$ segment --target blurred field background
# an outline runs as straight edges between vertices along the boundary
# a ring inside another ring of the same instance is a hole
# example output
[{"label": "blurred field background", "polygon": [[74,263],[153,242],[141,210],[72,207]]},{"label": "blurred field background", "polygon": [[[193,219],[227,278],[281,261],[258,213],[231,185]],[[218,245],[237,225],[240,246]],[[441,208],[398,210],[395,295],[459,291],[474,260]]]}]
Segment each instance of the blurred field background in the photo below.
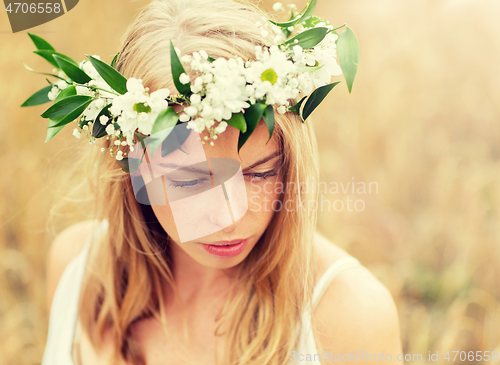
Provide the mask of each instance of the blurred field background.
[{"label": "blurred field background", "polygon": [[[364,0],[334,1],[320,0],[316,12],[336,25],[346,22],[357,33],[361,50],[360,65],[352,95],[347,95],[345,82],[338,86],[314,116],[321,157],[322,181],[329,183],[376,182],[379,190],[368,194],[324,194],[326,200],[362,200],[366,207],[360,212],[323,207],[319,214],[319,230],[362,262],[389,288],[398,307],[405,354],[424,354],[439,351],[441,363],[454,363],[442,359],[446,351],[500,351],[500,87],[500,3],[495,0]],[[38,70],[51,71],[44,61],[31,53],[34,47],[25,32],[12,35],[5,12],[0,12],[0,127],[1,143],[0,208],[0,365],[29,365],[40,364],[46,339],[48,320],[45,290],[46,253],[55,232],[76,221],[87,218],[88,208],[75,204],[49,231],[46,226],[48,213],[58,194],[54,188],[72,161],[76,143],[69,127],[48,144],[44,144],[47,123],[39,117],[45,106],[23,109],[18,106],[31,94],[45,85],[43,78],[24,69],[23,62]],[[77,7],[66,15],[29,31],[47,39],[55,48],[79,61],[87,54],[98,54],[108,62],[119,49],[121,36],[139,8],[148,2],[81,0]],[[262,4],[270,8],[273,2],[267,1]],[[300,8],[306,1],[295,2]]]}]

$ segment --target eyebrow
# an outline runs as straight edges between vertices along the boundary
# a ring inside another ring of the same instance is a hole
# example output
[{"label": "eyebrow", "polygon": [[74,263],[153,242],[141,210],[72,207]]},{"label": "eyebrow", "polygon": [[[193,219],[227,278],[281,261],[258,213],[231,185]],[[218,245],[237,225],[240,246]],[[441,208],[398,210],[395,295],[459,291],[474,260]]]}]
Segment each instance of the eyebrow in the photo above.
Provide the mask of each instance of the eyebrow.
[{"label": "eyebrow", "polygon": [[202,169],[191,166],[180,166],[175,164],[163,163],[158,165],[161,167],[171,168],[175,170],[171,171],[171,172],[175,172],[178,170],[203,174],[210,175],[210,171],[208,170],[208,166],[207,164],[207,169]]},{"label": "eyebrow", "polygon": [[[265,157],[258,161],[246,167],[242,170],[243,173],[254,168],[267,162],[276,157],[281,156],[281,151],[276,151],[270,155]],[[186,166],[181,168],[182,171],[185,171],[198,173],[203,174],[210,175],[210,171],[205,169],[201,169],[191,166]],[[162,163],[158,165],[161,167],[173,168],[174,169],[179,168],[179,165],[172,164],[166,163]]]},{"label": "eyebrow", "polygon": [[276,157],[281,156],[281,151],[279,150],[272,154],[266,157],[265,157],[258,161],[243,169],[243,172],[250,170],[256,167],[257,166],[261,165]]}]

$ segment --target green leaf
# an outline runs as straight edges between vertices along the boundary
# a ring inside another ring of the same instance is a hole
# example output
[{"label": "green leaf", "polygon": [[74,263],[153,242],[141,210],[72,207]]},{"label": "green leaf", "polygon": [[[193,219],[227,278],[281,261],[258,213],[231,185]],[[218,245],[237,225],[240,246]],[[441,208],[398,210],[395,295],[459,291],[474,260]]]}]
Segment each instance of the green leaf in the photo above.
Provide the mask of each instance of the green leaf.
[{"label": "green leaf", "polygon": [[34,51],[34,53],[39,55],[45,59],[50,63],[56,67],[57,69],[61,69],[59,65],[54,57],[54,56],[58,56],[59,58],[63,59],[68,63],[70,63],[75,66],[79,68],[78,63],[71,58],[63,54],[56,52],[52,50],[36,50],[38,51]]},{"label": "green leaf", "polygon": [[68,56],[57,52],[54,52],[52,57],[57,56],[61,59],[65,60],[67,63],[71,63],[73,65],[77,67],[79,67],[79,64],[74,60]]},{"label": "green leaf", "polygon": [[[56,135],[64,128],[64,124],[57,127],[53,127],[59,122],[59,119],[49,119],[49,124],[46,137],[45,144],[49,141]],[[56,103],[61,100],[66,98],[77,94],[76,88],[74,85],[70,85],[61,91],[58,95],[54,101],[54,103]]]},{"label": "green leaf", "polygon": [[68,86],[60,92],[54,101],[54,103],[56,103],[63,99],[64,99],[70,96],[77,95],[76,87],[73,85],[69,85],[71,86]]},{"label": "green leaf", "polygon": [[173,129],[173,133],[170,133],[166,139],[162,143],[161,152],[161,156],[164,157],[174,151],[178,149],[185,153],[187,153],[181,148],[182,144],[186,141],[190,134],[192,130],[187,128],[187,123],[180,123]]},{"label": "green leaf", "polygon": [[89,100],[88,102],[77,107],[69,113],[62,117],[56,118],[50,118],[53,119],[57,122],[53,127],[56,127],[63,126],[73,121],[79,117],[85,110],[91,102],[93,100]]},{"label": "green leaf", "polygon": [[169,107],[160,113],[159,114],[155,121],[152,129],[151,134],[152,135],[158,132],[169,128],[173,128],[176,125],[179,118],[177,113],[173,107]]},{"label": "green leaf", "polygon": [[23,107],[34,106],[43,104],[49,102],[48,94],[51,90],[53,86],[49,84],[49,86],[43,88],[32,95],[20,106]]},{"label": "green leaf", "polygon": [[247,128],[247,127],[244,115],[241,111],[240,113],[233,113],[232,116],[227,122],[229,125],[239,130],[244,133],[246,132]]},{"label": "green leaf", "polygon": [[92,80],[86,73],[77,66],[76,66],[65,58],[60,56],[61,55],[54,54],[53,57],[56,61],[59,66],[68,77],[75,82],[81,84],[85,84]]},{"label": "green leaf", "polygon": [[253,132],[261,119],[263,115],[264,111],[267,107],[267,105],[260,103],[255,103],[245,110],[244,116],[246,121],[247,127],[246,133],[240,132],[239,136],[238,145],[238,154],[242,147],[246,142]]},{"label": "green leaf", "polygon": [[324,99],[328,94],[336,85],[341,82],[336,82],[334,83],[328,84],[318,88],[311,94],[307,100],[302,113],[302,117],[304,121],[307,119],[316,108]]},{"label": "green leaf", "polygon": [[47,41],[40,37],[36,35],[32,34],[28,32],[28,34],[31,39],[39,51],[40,50],[50,50],[55,51],[55,50]]},{"label": "green leaf", "polygon": [[265,143],[267,144],[271,138],[273,133],[275,121],[274,109],[272,105],[268,105],[263,114],[263,118],[265,122],[269,132],[269,138],[267,142]]},{"label": "green leaf", "polygon": [[125,158],[119,161],[117,159],[117,162],[121,167],[124,172],[129,173],[133,173],[137,172],[142,161],[142,159],[132,158]]},{"label": "green leaf", "polygon": [[190,83],[186,84],[182,84],[179,79],[180,75],[185,72],[185,70],[181,63],[173,45],[172,41],[170,41],[170,45],[171,67],[171,71],[174,83],[176,87],[180,94],[187,96],[191,93],[190,87]]},{"label": "green leaf", "polygon": [[96,69],[97,71],[110,87],[116,91],[121,94],[125,94],[127,91],[126,85],[127,81],[125,77],[112,67],[104,62],[93,57],[87,54],[87,57]]},{"label": "green leaf", "polygon": [[294,105],[289,107],[288,110],[294,112],[299,115],[302,121],[303,122],[304,122],[304,118],[303,120],[300,109],[304,101],[306,100],[307,96],[304,96],[301,100]]},{"label": "green leaf", "polygon": [[93,98],[89,96],[81,95],[74,95],[63,99],[54,104],[41,115],[44,118],[48,118],[55,119],[60,118],[65,116],[71,112],[75,109],[84,104],[90,104]]},{"label": "green leaf", "polygon": [[115,68],[116,70],[116,63],[118,58],[120,54],[120,52],[118,52],[114,57],[111,63],[111,67]]},{"label": "green leaf", "polygon": [[[328,33],[328,28],[322,27],[315,28],[309,29],[303,32],[298,34],[294,37],[286,41],[285,44],[290,44],[291,46],[298,45],[305,49],[309,49],[314,47],[322,41]],[[297,40],[297,42],[294,41]]]},{"label": "green leaf", "polygon": [[56,52],[52,50],[50,50],[40,49],[32,52],[40,56],[46,60],[52,65],[56,68],[59,69],[59,65],[58,64],[53,57],[53,54]]},{"label": "green leaf", "polygon": [[[96,138],[101,138],[107,135],[106,131],[105,130],[108,125],[113,122],[112,121],[111,114],[110,115],[109,108],[110,108],[112,104],[109,104],[103,108],[98,115],[93,123],[92,136]],[[107,124],[106,122],[106,125],[102,125],[99,120],[101,116],[106,115],[109,119]]]},{"label": "green leaf", "polygon": [[151,156],[153,156],[155,151],[160,144],[168,137],[173,130],[173,126],[172,128],[165,129],[151,135],[148,139],[148,143],[150,146],[150,152]]},{"label": "green leaf", "polygon": [[313,15],[317,1],[318,0],[311,0],[308,5],[306,10],[305,11],[302,15],[299,14],[296,18],[287,22],[281,23],[277,23],[273,21],[269,21],[272,23],[280,27],[285,28],[296,25],[309,19]]},{"label": "green leaf", "polygon": [[354,32],[350,28],[346,26],[346,30],[341,33],[337,41],[337,53],[339,60],[339,64],[341,68],[345,78],[348,87],[349,93],[351,93],[352,87],[357,70],[359,62],[359,47],[358,40]]},{"label": "green leaf", "polygon": [[161,144],[161,156],[164,157],[170,153],[178,149],[184,152],[184,151],[181,147],[188,137],[191,131],[190,129],[187,129],[187,123],[182,123],[175,126],[167,128],[156,133],[151,135],[151,137],[148,137],[148,145],[150,145],[151,157],[153,154],[157,147]]},{"label": "green leaf", "polygon": [[64,128],[64,124],[63,126],[55,127],[53,127],[57,122],[51,119],[49,119],[49,124],[47,129],[47,133],[45,143],[46,143],[49,141],[56,135]]}]

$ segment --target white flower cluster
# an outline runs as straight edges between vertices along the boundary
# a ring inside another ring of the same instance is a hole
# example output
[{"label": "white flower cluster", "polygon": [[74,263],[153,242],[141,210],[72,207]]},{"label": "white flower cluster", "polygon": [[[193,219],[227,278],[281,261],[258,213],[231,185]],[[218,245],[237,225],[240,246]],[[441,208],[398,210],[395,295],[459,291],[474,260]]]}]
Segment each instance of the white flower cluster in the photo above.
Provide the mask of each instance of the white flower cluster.
[{"label": "white flower cluster", "polygon": [[[338,36],[333,33],[328,33],[322,41],[313,48],[304,51],[298,46],[293,47],[294,54],[293,57],[294,61],[299,65],[313,67],[307,74],[316,88],[323,86],[329,83],[332,76],[338,76],[342,74],[342,71],[336,60],[336,43]],[[322,27],[332,29],[333,27],[324,23],[318,23],[315,27]],[[312,89],[310,90],[305,92],[307,95]],[[304,28],[299,34],[303,31],[308,30]]]},{"label": "white flower cluster", "polygon": [[142,84],[141,80],[134,78],[129,78],[126,85],[127,89],[127,93],[114,98],[110,108],[110,112],[113,117],[117,117],[116,123],[121,127],[117,131],[112,123],[106,127],[107,134],[111,136],[124,136],[128,145],[131,146],[134,144],[133,138],[136,130],[145,135],[151,134],[154,123],[160,112],[164,111],[169,105],[166,99],[170,94],[169,89],[161,89],[154,92],[149,95],[147,90]]},{"label": "white flower cluster", "polygon": [[57,97],[61,91],[67,88],[68,84],[66,81],[62,80],[59,81],[53,84],[51,91],[48,94],[48,96],[49,100],[54,101]]},{"label": "white flower cluster", "polygon": [[[191,103],[180,117],[181,121],[188,122],[188,127],[199,132],[212,127],[215,123],[230,119],[232,114],[241,112],[258,101],[262,101],[268,105],[278,105],[278,112],[285,113],[289,106],[289,100],[298,98],[299,93],[309,94],[316,87],[320,87],[329,83],[332,75],[340,75],[342,72],[335,59],[336,53],[336,35],[328,34],[321,43],[311,49],[304,50],[298,45],[287,47],[274,45],[270,47],[256,47],[255,61],[245,61],[239,57],[230,59],[220,58],[210,62],[207,52],[202,51],[181,57],[182,62],[189,65],[191,69],[196,75],[191,85],[192,94],[190,98]],[[186,85],[191,79],[184,73],[179,80]],[[225,129],[223,123],[221,130]]]},{"label": "white flower cluster", "polygon": [[[331,77],[341,75],[342,71],[336,60],[336,34],[329,32],[321,42],[313,48],[305,49],[295,43],[285,43],[283,28],[270,24],[264,28],[261,23],[257,23],[263,37],[271,41],[273,45],[263,47],[257,46],[255,50],[255,61],[246,61],[239,57],[227,59],[223,58],[212,59],[204,50],[180,57],[181,62],[189,66],[190,76],[185,73],[180,75],[179,82],[185,85],[190,84],[191,93],[189,99],[181,99],[185,109],[179,114],[179,121],[188,123],[187,127],[200,133],[208,129],[212,138],[225,131],[233,114],[242,112],[257,102],[276,106],[279,113],[284,114],[290,106],[290,100],[296,100],[300,94],[308,95],[316,88],[326,85],[331,81]],[[83,114],[83,129],[89,128],[88,121],[94,121],[105,106],[110,104],[109,117],[104,115],[100,117],[98,122],[106,126],[107,138],[116,137],[115,146],[135,145],[134,136],[136,131],[149,136],[160,112],[168,108],[169,103],[179,103],[175,96],[171,96],[169,89],[160,89],[150,94],[139,79],[133,78],[128,79],[126,84],[127,92],[123,95],[117,95],[108,85],[89,61],[84,61],[79,65],[92,79],[87,85],[76,86],[78,95],[89,95],[95,98]],[[65,81],[59,81],[48,95],[52,100],[68,85]],[[302,24],[287,30],[300,33],[309,30]],[[333,29],[328,23],[317,22],[312,26]],[[121,151],[116,151],[116,159],[121,160],[124,155]],[[79,139],[81,134],[79,130],[75,128],[74,135]],[[275,10],[281,9],[282,5],[276,5]],[[109,123],[111,117],[113,122]]]}]

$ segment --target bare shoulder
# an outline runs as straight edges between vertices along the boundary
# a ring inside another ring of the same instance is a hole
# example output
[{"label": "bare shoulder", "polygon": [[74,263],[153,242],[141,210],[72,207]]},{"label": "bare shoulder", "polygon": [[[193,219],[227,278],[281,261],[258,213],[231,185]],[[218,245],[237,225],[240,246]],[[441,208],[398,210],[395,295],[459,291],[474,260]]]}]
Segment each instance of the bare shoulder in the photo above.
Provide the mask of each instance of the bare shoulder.
[{"label": "bare shoulder", "polygon": [[[402,353],[398,313],[392,296],[388,289],[368,270],[360,265],[353,267],[347,268],[339,273],[330,284],[324,293],[313,315],[314,336],[316,340],[318,352],[327,351],[337,354],[362,353],[392,354],[394,362],[396,355]],[[350,255],[324,238],[315,239],[316,250],[322,259],[322,271],[338,259]],[[367,361],[363,356],[356,359],[358,363]]]},{"label": "bare shoulder", "polygon": [[90,220],[77,223],[66,228],[57,235],[52,243],[47,256],[47,292],[48,308],[50,308],[55,291],[62,274],[69,263],[74,258],[81,252],[87,240],[92,232],[98,224],[98,221],[94,220]]},{"label": "bare shoulder", "polygon": [[344,257],[351,257],[346,251],[329,241],[325,236],[320,233],[316,231],[313,238],[314,245],[314,249],[317,256],[320,266],[319,270],[321,275],[325,271],[327,267],[337,260]]}]

